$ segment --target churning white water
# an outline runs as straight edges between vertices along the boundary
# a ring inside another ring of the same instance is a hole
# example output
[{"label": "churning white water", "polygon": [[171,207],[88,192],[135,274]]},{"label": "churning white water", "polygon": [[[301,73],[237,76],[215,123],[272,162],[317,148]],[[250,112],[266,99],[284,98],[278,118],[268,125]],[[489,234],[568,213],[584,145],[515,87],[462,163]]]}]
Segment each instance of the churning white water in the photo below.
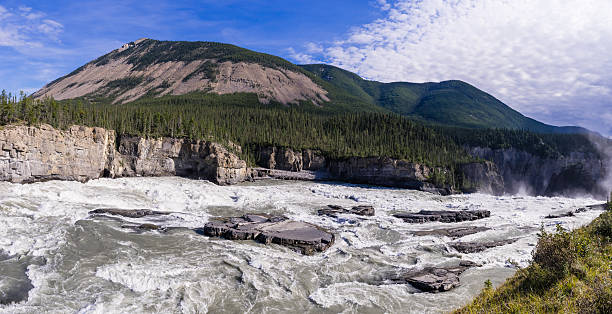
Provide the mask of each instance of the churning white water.
[{"label": "churning white water", "polygon": [[[598,202],[591,199],[580,199],[510,196],[497,197],[483,194],[440,196],[414,191],[349,185],[306,182],[264,181],[236,186],[222,187],[203,181],[168,177],[157,178],[102,179],[84,183],[55,181],[25,185],[0,183],[0,299],[21,301],[0,306],[1,313],[149,313],[153,312],[216,313],[378,313],[383,312],[404,313],[445,312],[460,306],[479,293],[487,279],[498,285],[514,273],[513,261],[523,266],[528,263],[541,225],[552,230],[556,223],[570,229],[587,223],[599,215],[600,211],[588,211],[561,219],[543,219],[551,213],[573,210]],[[311,256],[305,256],[281,246],[205,237],[189,229],[201,227],[213,216],[239,216],[246,213],[282,214],[294,220],[309,222],[331,230],[337,235],[336,242],[328,251]],[[382,272],[439,265],[460,259],[473,261],[483,266],[467,270],[461,276],[461,286],[445,293],[422,293],[409,285],[374,285],[372,279]],[[455,226],[485,226],[493,229],[463,237],[459,241],[486,241],[519,237],[514,243],[471,254],[460,254],[448,245],[453,239],[441,236],[415,236],[411,232]],[[480,220],[453,224],[434,223],[408,224],[392,216],[396,211],[490,209],[492,217]],[[109,208],[146,208],[174,212],[168,217],[157,221],[88,215],[90,209]],[[348,206],[373,205],[376,209],[375,217],[342,216],[338,219],[317,215],[317,210],[329,204]],[[150,231],[144,232],[124,227],[149,221],[169,228],[166,232]]]}]

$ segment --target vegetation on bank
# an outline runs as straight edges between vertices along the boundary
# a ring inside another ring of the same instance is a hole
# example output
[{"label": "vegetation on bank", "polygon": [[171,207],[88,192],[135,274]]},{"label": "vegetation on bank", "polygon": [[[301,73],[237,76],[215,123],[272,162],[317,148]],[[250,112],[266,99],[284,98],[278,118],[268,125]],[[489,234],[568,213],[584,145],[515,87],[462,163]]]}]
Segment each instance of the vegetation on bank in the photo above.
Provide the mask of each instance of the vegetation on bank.
[{"label": "vegetation on bank", "polygon": [[524,269],[519,269],[516,274],[495,290],[488,284],[473,302],[454,313],[612,313],[612,212],[608,210],[587,226],[569,232],[558,226],[556,233],[541,232],[539,241],[533,253],[533,263]]}]

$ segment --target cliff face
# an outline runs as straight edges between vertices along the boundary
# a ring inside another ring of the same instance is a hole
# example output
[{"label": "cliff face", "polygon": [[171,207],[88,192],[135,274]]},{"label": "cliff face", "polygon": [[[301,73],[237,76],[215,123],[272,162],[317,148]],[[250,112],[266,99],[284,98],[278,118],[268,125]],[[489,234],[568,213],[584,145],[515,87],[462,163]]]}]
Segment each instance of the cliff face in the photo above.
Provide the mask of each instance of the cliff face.
[{"label": "cliff face", "polygon": [[578,152],[571,153],[567,156],[558,158],[544,158],[526,152],[513,149],[498,149],[494,150],[489,148],[475,147],[468,149],[471,155],[492,161],[500,169],[504,182],[505,192],[513,194],[520,192],[535,195],[559,195],[576,196],[589,194],[595,196],[605,195],[605,191],[597,184],[606,178],[606,163],[597,156]]},{"label": "cliff face", "polygon": [[[448,185],[433,183],[434,172],[450,175],[447,169],[436,169],[420,164],[384,157],[356,157],[338,160],[329,160],[316,151],[310,150],[297,151],[289,148],[275,147],[263,147],[258,150],[258,164],[267,169],[283,170],[287,172],[261,171],[261,174],[281,178],[300,179],[301,177],[289,172],[297,172],[305,170],[315,172],[314,174],[302,177],[311,179],[323,179],[375,185],[413,189],[443,194],[448,194],[454,192]],[[495,164],[488,162],[483,163],[472,163],[464,165],[461,170],[465,177],[465,190],[471,192],[480,192],[494,194],[504,194],[504,183]]]},{"label": "cliff face", "polygon": [[170,138],[146,139],[139,137],[120,137],[119,146],[109,168],[109,176],[113,177],[130,176],[168,176],[175,175],[185,177],[209,180],[222,185],[239,183],[251,178],[251,171],[247,167],[246,162],[229,152],[220,144],[209,142]]},{"label": "cliff face", "polygon": [[55,179],[84,181],[101,177],[106,167],[108,158],[114,150],[115,132],[104,129],[74,126],[66,131],[56,130],[46,124],[40,127],[16,126],[8,126],[0,130],[0,145],[2,150],[0,154],[0,180],[22,183]]},{"label": "cliff face", "polygon": [[115,133],[111,130],[78,126],[74,126],[66,131],[57,130],[46,124],[40,127],[18,126],[8,126],[0,131],[0,181],[23,183],[55,179],[85,181],[102,177],[143,176],[163,176],[174,175],[206,179],[219,184],[233,184],[250,179],[252,175],[245,162],[218,144],[210,142],[168,138],[154,139],[146,139],[138,137],[122,137],[119,142],[118,149],[115,149]]}]

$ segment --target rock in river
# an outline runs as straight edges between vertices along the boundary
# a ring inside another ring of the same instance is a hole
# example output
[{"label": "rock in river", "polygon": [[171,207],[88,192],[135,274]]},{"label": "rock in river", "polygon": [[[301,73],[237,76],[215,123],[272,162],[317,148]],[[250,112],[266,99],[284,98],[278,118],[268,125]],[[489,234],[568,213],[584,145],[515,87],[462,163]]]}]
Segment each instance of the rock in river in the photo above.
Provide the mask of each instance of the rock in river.
[{"label": "rock in river", "polygon": [[405,284],[407,283],[422,291],[429,292],[442,292],[450,290],[460,285],[459,277],[465,270],[478,265],[470,261],[460,261],[459,265],[455,266],[435,267],[427,267],[421,270],[413,271],[408,271],[404,273],[388,275],[380,284]]},{"label": "rock in river", "polygon": [[475,210],[453,211],[432,211],[422,210],[417,213],[402,213],[394,214],[394,216],[403,220],[408,223],[421,223],[437,221],[447,223],[475,220],[490,217],[490,211],[484,210]]},{"label": "rock in river", "polygon": [[147,209],[127,209],[105,208],[99,208],[101,209],[96,209],[89,212],[91,214],[106,214],[125,217],[132,218],[140,218],[148,216],[157,215],[164,215],[171,214],[168,212],[164,212]]},{"label": "rock in river", "polygon": [[318,212],[319,215],[326,215],[332,217],[337,217],[338,214],[351,214],[365,216],[374,216],[375,214],[374,206],[364,205],[355,206],[350,209],[345,208],[341,206],[335,205],[328,205],[327,208],[321,209]]},{"label": "rock in river", "polygon": [[317,252],[322,252],[331,246],[334,242],[335,238],[334,234],[318,226],[303,222],[293,221],[283,216],[272,216],[264,214],[250,214],[240,217],[231,217],[212,220],[205,225],[202,231],[205,235],[221,237],[232,240],[254,240],[266,244],[273,243],[289,247],[306,255],[311,255]]},{"label": "rock in river", "polygon": [[485,242],[454,242],[449,245],[454,248],[458,251],[462,253],[471,253],[480,252],[490,248],[501,246],[513,243],[519,240],[515,238],[511,239],[500,240]]},{"label": "rock in river", "polygon": [[413,231],[412,234],[419,236],[433,235],[436,236],[444,236],[452,238],[458,238],[484,231],[490,230],[490,228],[477,226],[463,226],[461,227],[449,228],[429,230]]}]

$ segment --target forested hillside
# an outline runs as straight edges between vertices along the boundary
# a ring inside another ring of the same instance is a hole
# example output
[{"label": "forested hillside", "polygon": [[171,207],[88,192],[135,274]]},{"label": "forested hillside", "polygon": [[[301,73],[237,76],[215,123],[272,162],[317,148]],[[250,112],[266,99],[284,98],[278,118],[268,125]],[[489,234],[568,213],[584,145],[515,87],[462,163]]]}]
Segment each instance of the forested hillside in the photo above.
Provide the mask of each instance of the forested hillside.
[{"label": "forested hillside", "polygon": [[508,130],[480,130],[431,126],[393,113],[343,113],[335,111],[322,111],[315,105],[287,106],[274,103],[262,106],[256,94],[240,93],[225,95],[197,93],[180,96],[166,96],[159,98],[148,98],[124,105],[92,103],[82,99],[61,101],[51,99],[35,100],[22,94],[20,98],[2,93],[0,97],[0,124],[22,123],[33,124],[47,123],[57,128],[66,128],[72,125],[97,126],[116,130],[118,134],[127,134],[145,136],[163,136],[213,140],[223,143],[229,141],[239,144],[245,149],[243,158],[253,161],[253,152],[257,146],[275,145],[301,149],[316,149],[333,158],[382,156],[396,158],[429,165],[453,168],[458,164],[475,160],[464,151],[463,145],[499,148],[513,147],[543,156],[557,156],[573,151],[596,153],[596,149],[583,135],[539,134],[526,131]]}]

